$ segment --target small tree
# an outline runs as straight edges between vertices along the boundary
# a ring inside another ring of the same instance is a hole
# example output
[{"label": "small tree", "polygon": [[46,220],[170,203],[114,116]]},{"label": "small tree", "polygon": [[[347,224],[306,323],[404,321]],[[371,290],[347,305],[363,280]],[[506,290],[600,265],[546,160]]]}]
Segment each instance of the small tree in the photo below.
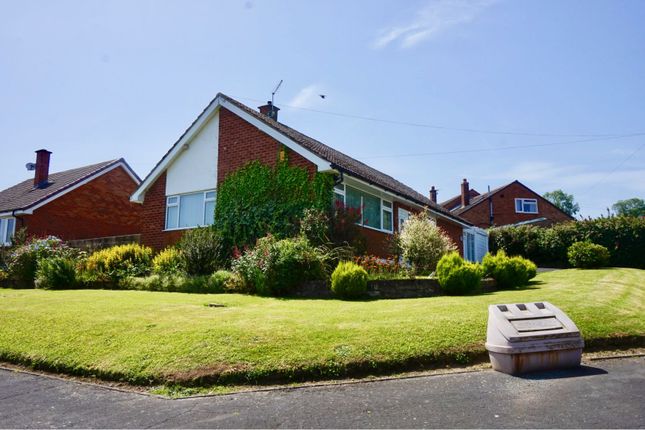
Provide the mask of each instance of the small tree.
[{"label": "small tree", "polygon": [[616,202],[612,207],[615,213],[620,216],[629,216],[640,217],[645,216],[645,200],[638,198],[630,198],[632,199],[621,200]]},{"label": "small tree", "polygon": [[548,200],[564,212],[571,216],[573,216],[580,211],[579,205],[574,201],[574,195],[565,193],[563,190],[559,189],[551,192],[545,193],[543,197]]},{"label": "small tree", "polygon": [[457,249],[455,245],[450,239],[436,224],[425,211],[421,213],[414,214],[407,220],[399,237],[399,244],[403,258],[411,264],[416,273],[426,274],[435,270],[438,262],[442,256]]}]

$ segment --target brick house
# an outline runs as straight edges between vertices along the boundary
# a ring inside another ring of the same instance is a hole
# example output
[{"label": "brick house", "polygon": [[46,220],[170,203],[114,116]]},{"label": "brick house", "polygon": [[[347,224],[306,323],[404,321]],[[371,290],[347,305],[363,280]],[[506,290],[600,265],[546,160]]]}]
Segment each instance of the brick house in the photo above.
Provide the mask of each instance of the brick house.
[{"label": "brick house", "polygon": [[[517,180],[482,194],[470,188],[467,180],[463,179],[461,186],[461,194],[441,203],[442,207],[481,228],[487,228],[493,226],[530,224],[546,226],[561,222],[573,220],[574,218],[560,209],[549,201]],[[436,203],[436,191],[434,191],[434,200]]]},{"label": "brick house", "polygon": [[92,239],[139,234],[141,207],[128,201],[130,196],[140,184],[140,179],[123,159],[113,160],[60,172],[49,174],[50,152],[42,149],[37,151],[36,163],[29,166],[36,169],[34,177],[0,192],[0,245],[8,245],[16,230],[25,227],[29,237],[38,237],[54,235],[66,241]]},{"label": "brick house", "polygon": [[[130,200],[143,204],[142,243],[160,249],[177,242],[184,230],[213,223],[217,186],[230,174],[253,160],[272,165],[285,156],[289,163],[306,169],[312,175],[316,172],[333,172],[336,176],[335,198],[350,207],[362,207],[364,216],[361,222],[369,253],[381,256],[387,255],[389,237],[399,229],[411,213],[427,209],[430,215],[463,251],[464,237],[468,234],[481,236],[486,234],[473,227],[469,222],[434,203],[430,199],[391,177],[277,121],[279,108],[269,103],[256,111],[220,92],[157,164],[133,194]],[[474,259],[483,257],[482,245],[487,239],[480,241],[479,254],[474,249],[466,254]]]}]

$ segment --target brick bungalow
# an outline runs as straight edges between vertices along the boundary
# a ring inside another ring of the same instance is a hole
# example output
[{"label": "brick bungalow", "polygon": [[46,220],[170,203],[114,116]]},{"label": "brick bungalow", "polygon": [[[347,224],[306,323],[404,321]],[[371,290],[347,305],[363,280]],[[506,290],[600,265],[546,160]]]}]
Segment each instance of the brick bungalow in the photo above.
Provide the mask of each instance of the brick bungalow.
[{"label": "brick bungalow", "polygon": [[361,222],[369,253],[382,256],[387,255],[387,243],[390,236],[401,227],[410,214],[427,209],[430,215],[463,251],[464,236],[480,237],[477,253],[471,239],[472,251],[465,253],[473,259],[481,258],[487,248],[487,236],[467,221],[433,202],[427,197],[391,177],[277,121],[279,108],[269,103],[256,111],[220,92],[151,171],[131,197],[131,201],[143,204],[142,242],[159,250],[176,242],[184,230],[212,223],[217,187],[228,175],[253,160],[257,160],[268,165],[274,165],[280,157],[286,156],[290,164],[302,167],[312,174],[316,172],[334,172],[339,183],[334,190],[336,199],[351,207],[363,207],[364,218]]},{"label": "brick bungalow", "polygon": [[8,245],[16,230],[25,227],[29,237],[54,235],[66,241],[92,239],[139,234],[141,207],[129,201],[130,196],[140,184],[141,180],[123,159],[113,160],[60,172],[49,174],[49,168],[51,152],[43,149],[37,151],[36,163],[29,166],[35,169],[34,178],[22,182],[0,192],[0,245]]},{"label": "brick bungalow", "polygon": [[[516,180],[486,193],[482,194],[470,188],[467,180],[463,179],[461,186],[461,194],[441,203],[442,207],[481,228],[487,228],[493,226],[531,224],[545,226],[574,219],[549,201],[520,182]],[[434,191],[434,200],[436,203],[436,191]]]}]

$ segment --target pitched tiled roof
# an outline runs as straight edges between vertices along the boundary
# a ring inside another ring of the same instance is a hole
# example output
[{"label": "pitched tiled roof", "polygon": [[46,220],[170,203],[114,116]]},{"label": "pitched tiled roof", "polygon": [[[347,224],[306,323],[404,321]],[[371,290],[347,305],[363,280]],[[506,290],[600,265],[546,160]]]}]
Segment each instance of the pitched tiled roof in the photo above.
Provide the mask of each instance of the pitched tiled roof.
[{"label": "pitched tiled roof", "polygon": [[119,162],[124,162],[123,158],[118,160],[112,160],[87,166],[64,171],[50,174],[48,178],[48,185],[42,188],[34,188],[33,178],[24,181],[7,189],[0,191],[0,212],[6,212],[10,211],[30,208],[38,203],[55,195],[93,175]]},{"label": "pitched tiled roof", "polygon": [[432,201],[427,197],[388,175],[377,170],[322,143],[266,116],[255,110],[221,93],[217,96],[219,96],[291,139],[321,158],[329,162],[335,168],[367,182],[381,187],[391,192],[442,214],[459,222],[470,225],[471,223],[459,217]]},{"label": "pitched tiled roof", "polygon": [[490,196],[504,189],[509,186],[518,181],[517,180],[504,185],[503,185],[488,192],[481,194],[470,200],[470,205],[456,209],[451,212],[458,215],[465,212],[476,205],[485,200]]},{"label": "pitched tiled roof", "polygon": [[[451,211],[455,209],[461,205],[461,194],[458,195],[452,198],[441,203],[440,204],[440,205],[448,210],[452,210]],[[474,189],[469,190],[471,201],[476,197],[480,195],[481,194]]]}]

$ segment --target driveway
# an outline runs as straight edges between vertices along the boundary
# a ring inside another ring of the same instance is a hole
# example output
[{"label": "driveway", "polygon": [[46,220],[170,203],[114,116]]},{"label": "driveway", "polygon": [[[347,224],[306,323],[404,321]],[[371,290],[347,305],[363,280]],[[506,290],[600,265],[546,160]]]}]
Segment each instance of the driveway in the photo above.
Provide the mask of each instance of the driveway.
[{"label": "driveway", "polygon": [[366,427],[371,428],[424,427],[567,428],[645,428],[645,357],[590,362],[577,370],[543,373],[521,378],[509,376],[489,370],[485,371],[351,384],[244,393],[214,397],[170,400],[133,393],[126,393],[90,385],[4,370],[0,371],[0,426],[5,428],[48,427],[101,428],[128,427],[289,427]]}]

